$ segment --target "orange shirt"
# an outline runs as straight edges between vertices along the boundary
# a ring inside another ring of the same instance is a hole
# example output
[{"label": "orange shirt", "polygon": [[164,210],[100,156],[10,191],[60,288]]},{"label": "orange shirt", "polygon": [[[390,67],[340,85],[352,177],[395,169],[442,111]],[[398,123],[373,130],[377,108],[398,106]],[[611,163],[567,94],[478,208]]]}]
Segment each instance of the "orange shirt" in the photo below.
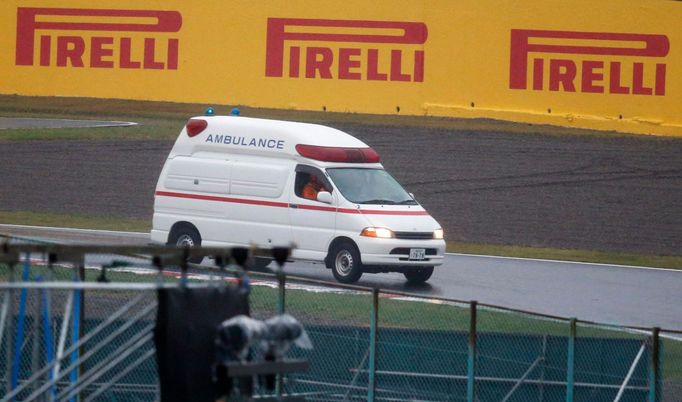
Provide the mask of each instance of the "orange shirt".
[{"label": "orange shirt", "polygon": [[312,183],[309,183],[304,186],[302,193],[303,197],[307,199],[316,200],[317,198],[317,194],[319,190],[319,186],[317,186]]}]

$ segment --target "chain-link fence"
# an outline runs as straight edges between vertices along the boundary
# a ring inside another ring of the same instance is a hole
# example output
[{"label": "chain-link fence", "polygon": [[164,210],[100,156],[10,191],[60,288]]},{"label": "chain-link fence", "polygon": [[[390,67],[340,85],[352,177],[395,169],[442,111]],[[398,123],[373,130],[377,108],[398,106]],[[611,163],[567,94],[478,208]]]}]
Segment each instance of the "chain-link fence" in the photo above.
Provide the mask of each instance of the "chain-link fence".
[{"label": "chain-link fence", "polygon": [[[250,314],[261,320],[285,311],[302,322],[315,347],[311,350],[293,348],[288,356],[308,360],[308,371],[283,377],[277,392],[314,400],[541,401],[682,401],[682,331],[619,327],[511,310],[496,306],[268,274],[251,273],[248,279],[223,249],[216,268],[189,267],[163,253],[151,259],[159,249],[137,250],[133,257],[112,256],[113,250],[92,249],[101,254],[90,254],[74,263],[62,263],[50,252],[12,255],[5,250],[4,264],[0,262],[0,380],[0,401],[22,400],[151,401],[159,399],[157,365],[152,335],[157,309],[156,289],[163,287],[243,286],[250,281]],[[62,252],[83,252],[65,247]]]}]

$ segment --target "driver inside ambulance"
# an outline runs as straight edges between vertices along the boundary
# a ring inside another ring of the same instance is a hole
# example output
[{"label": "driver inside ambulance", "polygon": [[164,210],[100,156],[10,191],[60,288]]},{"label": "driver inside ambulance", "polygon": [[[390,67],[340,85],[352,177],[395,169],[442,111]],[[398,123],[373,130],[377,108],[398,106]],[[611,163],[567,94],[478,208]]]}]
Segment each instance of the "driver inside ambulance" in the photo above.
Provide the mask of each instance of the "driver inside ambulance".
[{"label": "driver inside ambulance", "polygon": [[317,200],[317,196],[318,192],[322,191],[326,191],[325,187],[323,186],[315,175],[311,175],[309,182],[304,186],[302,193],[304,198],[313,200]]}]

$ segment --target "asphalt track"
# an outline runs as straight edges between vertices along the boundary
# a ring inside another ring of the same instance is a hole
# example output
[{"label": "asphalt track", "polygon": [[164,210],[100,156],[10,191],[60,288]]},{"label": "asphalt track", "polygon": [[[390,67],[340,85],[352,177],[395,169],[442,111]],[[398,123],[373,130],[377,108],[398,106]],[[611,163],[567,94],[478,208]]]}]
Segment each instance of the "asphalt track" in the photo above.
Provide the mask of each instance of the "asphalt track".
[{"label": "asphalt track", "polygon": [[[408,285],[401,274],[364,274],[358,284],[371,287],[379,287],[387,291],[403,291],[466,301],[475,300],[480,302],[563,317],[575,317],[584,320],[615,324],[645,327],[657,326],[673,330],[682,330],[682,315],[679,307],[682,303],[682,272],[673,270],[625,267],[621,266],[454,254],[447,254],[444,266],[438,267],[429,281],[421,285]],[[10,233],[16,236],[42,239],[64,243],[113,244],[146,244],[149,240],[147,233],[99,231],[59,228],[39,228],[0,224],[0,233]],[[335,282],[331,272],[320,264],[298,262],[285,264],[285,273]]]},{"label": "asphalt track", "polygon": [[[432,214],[444,227],[447,239],[468,242],[570,248],[682,256],[682,139],[618,134],[614,133],[558,135],[551,126],[532,133],[510,132],[501,122],[491,132],[419,127],[371,126],[348,124],[333,125],[364,140],[379,152],[386,167]],[[70,213],[151,219],[156,180],[173,142],[156,140],[38,141],[0,142],[0,210]]]},{"label": "asphalt track", "polygon": [[[351,125],[335,125],[372,145],[381,154],[384,164],[445,228],[447,239],[472,242],[605,250],[680,255],[682,250],[682,139],[625,135],[611,133],[597,134],[555,135],[549,126],[546,133],[517,133],[505,130],[477,131],[425,128]],[[583,319],[646,326],[658,325],[672,329],[682,329],[680,272],[628,270],[624,268],[499,259],[452,255],[426,286],[406,290],[403,278],[398,274],[365,275],[360,282],[365,285],[419,292],[465,300],[474,299],[484,302]],[[84,141],[78,140],[0,142],[0,210],[46,212],[151,219],[154,186],[173,141],[113,140]],[[327,270],[291,264],[291,272],[310,274],[328,280],[332,276]]]}]

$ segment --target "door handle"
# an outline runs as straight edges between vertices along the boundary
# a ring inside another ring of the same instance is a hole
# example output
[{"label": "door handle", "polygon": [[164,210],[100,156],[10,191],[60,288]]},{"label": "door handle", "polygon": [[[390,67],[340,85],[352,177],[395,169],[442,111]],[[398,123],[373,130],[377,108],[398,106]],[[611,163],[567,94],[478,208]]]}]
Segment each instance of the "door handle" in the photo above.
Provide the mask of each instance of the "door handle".
[{"label": "door handle", "polygon": [[292,208],[298,208],[298,205],[296,204],[289,204],[289,207]]}]

